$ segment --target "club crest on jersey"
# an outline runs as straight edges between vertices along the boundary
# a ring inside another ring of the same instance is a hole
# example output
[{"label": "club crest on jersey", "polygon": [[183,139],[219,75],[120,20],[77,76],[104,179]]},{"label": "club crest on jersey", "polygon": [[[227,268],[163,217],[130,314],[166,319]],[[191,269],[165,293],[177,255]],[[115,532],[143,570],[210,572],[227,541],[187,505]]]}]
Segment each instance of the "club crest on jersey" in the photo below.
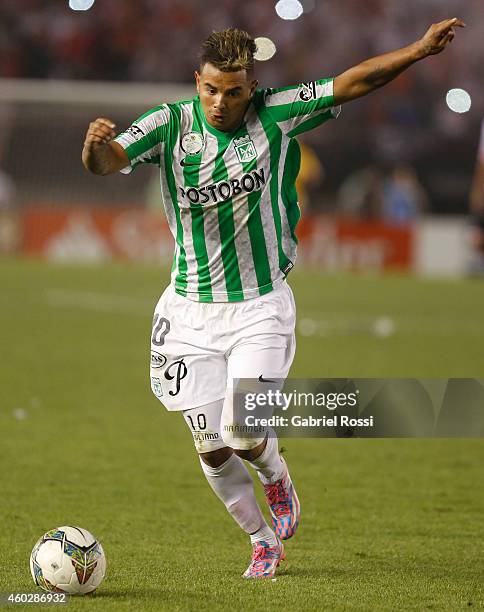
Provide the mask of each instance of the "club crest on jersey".
[{"label": "club crest on jersey", "polygon": [[191,131],[184,134],[181,140],[181,147],[184,152],[188,155],[195,155],[199,154],[202,150],[204,146],[204,139],[201,133]]},{"label": "club crest on jersey", "polygon": [[316,98],[316,82],[308,82],[306,83],[301,83],[298,96],[303,102],[308,102]]},{"label": "club crest on jersey", "polygon": [[257,152],[254,144],[249,135],[247,135],[240,138],[234,140],[234,146],[239,162],[244,163],[251,161],[257,157]]}]

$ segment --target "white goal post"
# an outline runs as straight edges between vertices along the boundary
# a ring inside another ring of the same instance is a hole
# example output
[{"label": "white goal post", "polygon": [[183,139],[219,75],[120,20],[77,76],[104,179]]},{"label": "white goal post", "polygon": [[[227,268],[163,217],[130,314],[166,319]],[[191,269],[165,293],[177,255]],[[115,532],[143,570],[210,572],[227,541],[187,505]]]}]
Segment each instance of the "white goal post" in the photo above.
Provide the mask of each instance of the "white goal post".
[{"label": "white goal post", "polygon": [[142,168],[130,177],[105,177],[101,180],[88,174],[83,167],[80,158],[84,137],[90,121],[98,117],[109,117],[116,123],[118,132],[124,130],[139,116],[151,108],[160,104],[193,97],[196,93],[195,84],[157,84],[83,81],[0,79],[0,169],[15,185],[17,206],[44,204],[57,206],[82,205],[109,206],[144,204],[153,199],[155,167]]}]

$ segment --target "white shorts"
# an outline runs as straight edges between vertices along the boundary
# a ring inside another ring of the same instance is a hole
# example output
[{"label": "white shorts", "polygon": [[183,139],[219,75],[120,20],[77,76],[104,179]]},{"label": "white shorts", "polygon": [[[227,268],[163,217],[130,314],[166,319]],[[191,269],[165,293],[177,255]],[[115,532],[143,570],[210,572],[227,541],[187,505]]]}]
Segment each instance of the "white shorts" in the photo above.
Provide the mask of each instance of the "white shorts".
[{"label": "white shorts", "polygon": [[[285,280],[271,292],[263,296],[240,302],[203,303],[192,301],[176,293],[171,285],[167,287],[156,306],[152,329],[150,378],[152,391],[169,411],[186,411],[218,402],[221,420],[225,400],[231,393],[234,379],[259,377],[281,379],[286,379],[292,363],[295,351],[295,306],[293,293]],[[226,445],[221,441],[220,423],[217,429],[218,439],[212,440],[218,448]]]}]

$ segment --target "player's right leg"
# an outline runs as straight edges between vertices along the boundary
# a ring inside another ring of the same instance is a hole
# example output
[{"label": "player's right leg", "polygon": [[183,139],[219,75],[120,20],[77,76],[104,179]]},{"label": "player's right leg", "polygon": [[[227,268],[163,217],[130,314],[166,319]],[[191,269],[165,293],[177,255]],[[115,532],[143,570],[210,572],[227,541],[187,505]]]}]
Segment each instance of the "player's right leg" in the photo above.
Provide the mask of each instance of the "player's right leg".
[{"label": "player's right leg", "polygon": [[223,503],[236,522],[250,537],[253,548],[252,561],[244,575],[245,578],[264,578],[273,576],[279,563],[285,557],[282,544],[267,524],[262,514],[255,497],[252,479],[243,461],[224,443],[220,434],[220,426],[223,400],[184,411],[183,416],[192,433],[196,449],[199,455],[202,469],[211,488]]},{"label": "player's right leg", "polygon": [[[273,527],[278,537],[283,540],[293,537],[300,523],[300,506],[298,497],[285,461],[280,455],[276,433],[271,428],[255,427],[253,433],[243,426],[247,412],[243,405],[234,406],[234,394],[243,399],[245,385],[249,385],[252,396],[265,395],[269,389],[280,390],[291,366],[295,350],[295,306],[291,288],[283,283],[272,292],[244,304],[240,312],[235,312],[231,321],[235,338],[228,360],[228,390],[222,414],[222,433],[224,441],[242,458],[248,461],[256,471],[263,485],[272,518]],[[274,407],[266,406],[259,406],[253,415],[264,418],[270,418]]]}]

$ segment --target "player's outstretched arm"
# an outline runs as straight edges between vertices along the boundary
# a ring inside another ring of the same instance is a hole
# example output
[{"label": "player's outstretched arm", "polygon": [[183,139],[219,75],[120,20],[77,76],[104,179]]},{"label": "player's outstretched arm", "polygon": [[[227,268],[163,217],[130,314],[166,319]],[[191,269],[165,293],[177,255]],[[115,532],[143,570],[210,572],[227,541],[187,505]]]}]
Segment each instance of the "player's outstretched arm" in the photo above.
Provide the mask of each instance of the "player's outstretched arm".
[{"label": "player's outstretched arm", "polygon": [[349,101],[367,94],[391,81],[414,63],[428,56],[440,53],[454,38],[454,26],[465,27],[464,22],[456,17],[431,25],[423,37],[411,45],[386,54],[369,59],[337,76],[334,81],[334,104],[338,105]]},{"label": "player's outstretched arm", "polygon": [[90,123],[86,136],[82,153],[82,161],[86,169],[95,174],[102,175],[110,174],[118,171],[130,165],[130,163],[127,153],[119,143],[111,141],[117,133],[113,130],[116,126],[111,120],[104,118],[99,118]]}]

